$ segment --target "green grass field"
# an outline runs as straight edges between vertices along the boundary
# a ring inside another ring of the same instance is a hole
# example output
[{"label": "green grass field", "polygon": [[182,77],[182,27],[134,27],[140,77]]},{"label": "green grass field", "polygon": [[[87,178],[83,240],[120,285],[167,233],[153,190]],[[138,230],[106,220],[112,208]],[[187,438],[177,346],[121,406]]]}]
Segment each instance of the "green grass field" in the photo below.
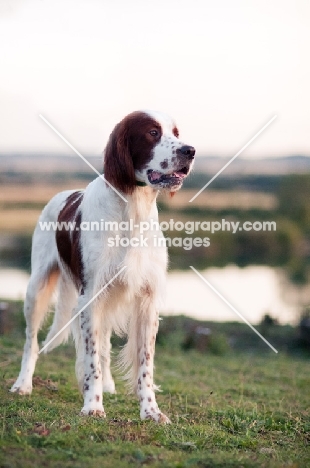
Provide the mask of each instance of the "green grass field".
[{"label": "green grass field", "polygon": [[310,364],[306,357],[290,356],[280,351],[278,356],[271,351],[252,353],[230,351],[222,356],[194,351],[183,352],[178,346],[166,344],[157,346],[156,359],[156,382],[162,389],[157,398],[161,409],[173,420],[170,426],[160,426],[150,421],[140,422],[138,404],[134,395],[127,395],[124,383],[119,376],[117,380],[117,395],[105,395],[104,401],[107,419],[80,417],[79,412],[82,406],[82,399],[78,391],[74,373],[75,348],[69,344],[55,350],[49,355],[40,357],[35,374],[33,395],[25,397],[10,394],[8,390],[19,369],[24,338],[20,333],[0,337],[0,365],[1,375],[0,466],[4,468],[19,467],[90,467],[200,467],[310,467],[310,423],[309,412]]}]

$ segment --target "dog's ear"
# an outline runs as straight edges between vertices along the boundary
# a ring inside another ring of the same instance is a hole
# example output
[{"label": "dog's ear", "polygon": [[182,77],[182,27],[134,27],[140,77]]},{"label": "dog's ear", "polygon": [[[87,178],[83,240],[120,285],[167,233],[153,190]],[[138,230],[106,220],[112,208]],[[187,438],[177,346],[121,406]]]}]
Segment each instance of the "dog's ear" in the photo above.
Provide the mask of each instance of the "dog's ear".
[{"label": "dog's ear", "polygon": [[130,151],[130,145],[128,124],[125,117],[121,122],[117,124],[110,136],[104,152],[104,178],[115,188],[124,193],[132,193],[136,185],[135,172],[132,157]]}]

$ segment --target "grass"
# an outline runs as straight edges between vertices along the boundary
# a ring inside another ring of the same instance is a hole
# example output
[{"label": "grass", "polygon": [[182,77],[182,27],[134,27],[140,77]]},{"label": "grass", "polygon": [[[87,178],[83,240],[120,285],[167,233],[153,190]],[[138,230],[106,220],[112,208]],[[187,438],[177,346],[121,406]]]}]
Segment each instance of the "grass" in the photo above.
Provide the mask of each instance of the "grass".
[{"label": "grass", "polygon": [[310,439],[309,398],[310,379],[310,362],[302,357],[292,357],[283,352],[276,355],[270,351],[265,353],[243,353],[232,351],[222,357],[192,350],[185,352],[173,343],[157,346],[156,361],[156,383],[161,385],[162,391],[157,397],[160,408],[172,419],[172,425],[161,426],[149,421],[141,423],[136,398],[132,395],[127,395],[123,381],[117,377],[117,394],[103,396],[107,419],[88,418],[78,415],[82,405],[74,374],[74,348],[72,344],[66,345],[39,359],[35,374],[33,395],[24,397],[7,392],[19,370],[23,340],[19,333],[0,337],[0,360],[1,378],[0,392],[1,408],[0,431],[0,466],[4,468],[19,467],[121,467],[245,467],[310,467],[308,444]]}]

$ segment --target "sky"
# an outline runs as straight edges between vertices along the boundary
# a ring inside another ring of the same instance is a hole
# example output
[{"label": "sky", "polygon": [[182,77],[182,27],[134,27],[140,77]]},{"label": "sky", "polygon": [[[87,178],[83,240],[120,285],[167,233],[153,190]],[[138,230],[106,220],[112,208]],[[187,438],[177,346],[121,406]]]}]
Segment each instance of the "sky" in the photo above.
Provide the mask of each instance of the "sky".
[{"label": "sky", "polygon": [[40,113],[47,119],[83,154],[100,155],[115,124],[129,112],[140,109],[160,110],[172,115],[180,128],[181,140],[196,147],[198,155],[232,156],[276,114],[276,119],[242,154],[248,158],[302,154],[310,155],[310,2],[306,0],[156,0],[34,0],[0,0],[0,152],[51,152],[73,154],[72,150],[39,118]]}]

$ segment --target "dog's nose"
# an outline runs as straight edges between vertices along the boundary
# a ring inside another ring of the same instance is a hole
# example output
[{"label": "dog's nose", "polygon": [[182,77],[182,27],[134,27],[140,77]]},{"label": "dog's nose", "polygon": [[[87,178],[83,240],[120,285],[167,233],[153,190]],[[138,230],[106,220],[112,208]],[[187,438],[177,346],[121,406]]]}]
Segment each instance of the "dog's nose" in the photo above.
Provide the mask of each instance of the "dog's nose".
[{"label": "dog's nose", "polygon": [[194,159],[195,153],[195,148],[191,146],[190,146],[185,145],[180,148],[179,148],[178,152],[185,156],[189,159]]}]

